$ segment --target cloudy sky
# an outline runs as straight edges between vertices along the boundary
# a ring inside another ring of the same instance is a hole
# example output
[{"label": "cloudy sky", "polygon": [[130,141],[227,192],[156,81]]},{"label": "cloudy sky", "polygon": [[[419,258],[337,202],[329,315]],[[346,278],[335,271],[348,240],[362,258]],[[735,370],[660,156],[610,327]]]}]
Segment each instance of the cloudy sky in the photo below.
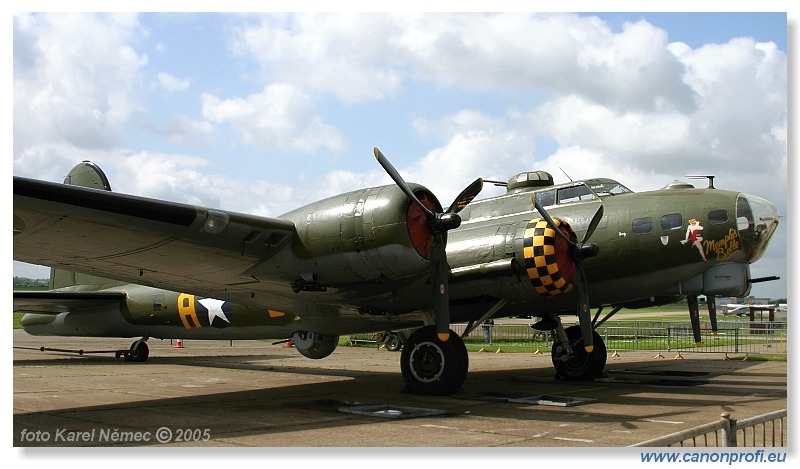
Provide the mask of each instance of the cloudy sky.
[{"label": "cloudy sky", "polygon": [[[275,217],[299,205],[355,188],[390,182],[372,156],[372,147],[378,146],[408,179],[429,186],[445,205],[475,177],[505,180],[518,172],[541,169],[551,172],[558,182],[589,177],[613,177],[636,191],[656,189],[690,174],[715,174],[718,188],[742,190],[771,200],[785,216],[766,258],[753,266],[753,276],[780,275],[783,280],[755,286],[753,295],[785,298],[787,286],[787,113],[787,13],[616,13],[410,14],[230,14],[206,13],[90,14],[17,14],[13,16],[13,174],[60,182],[75,163],[89,158],[106,170],[115,191]],[[14,263],[15,275],[46,277],[46,270]],[[486,187],[483,196],[498,195],[503,189]]]}]

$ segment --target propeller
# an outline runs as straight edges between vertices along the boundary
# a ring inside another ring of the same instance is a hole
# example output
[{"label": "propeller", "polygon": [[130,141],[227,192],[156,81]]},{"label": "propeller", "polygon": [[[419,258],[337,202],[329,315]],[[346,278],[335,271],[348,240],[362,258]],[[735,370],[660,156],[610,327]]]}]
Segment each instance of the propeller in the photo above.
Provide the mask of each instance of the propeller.
[{"label": "propeller", "polygon": [[596,229],[603,216],[603,204],[599,206],[592,218],[583,238],[579,243],[569,238],[555,223],[549,213],[545,210],[535,195],[533,201],[536,209],[549,225],[569,246],[569,254],[575,265],[576,269],[573,278],[573,282],[578,294],[577,310],[584,348],[590,354],[593,350],[593,331],[588,292],[588,286],[582,266],[582,260],[596,256],[599,252],[599,246],[594,243],[589,243],[588,240]]},{"label": "propeller", "polygon": [[718,329],[717,315],[716,302],[715,296],[711,295],[706,295],[707,301],[707,306],[713,335],[717,335]]},{"label": "propeller", "polygon": [[702,338],[699,314],[699,304],[697,295],[688,295],[687,298],[688,307],[692,331],[696,346],[700,346],[702,342]]},{"label": "propeller", "polygon": [[448,341],[450,333],[449,294],[448,278],[449,268],[447,262],[446,253],[447,231],[460,227],[461,217],[457,214],[476,197],[483,187],[483,181],[480,177],[462,191],[445,212],[433,212],[421,202],[391,163],[381,152],[378,148],[374,148],[374,155],[383,168],[396,184],[405,194],[423,213],[427,220],[429,229],[434,238],[428,257],[430,264],[430,277],[433,293],[433,306],[438,337],[442,341]]}]

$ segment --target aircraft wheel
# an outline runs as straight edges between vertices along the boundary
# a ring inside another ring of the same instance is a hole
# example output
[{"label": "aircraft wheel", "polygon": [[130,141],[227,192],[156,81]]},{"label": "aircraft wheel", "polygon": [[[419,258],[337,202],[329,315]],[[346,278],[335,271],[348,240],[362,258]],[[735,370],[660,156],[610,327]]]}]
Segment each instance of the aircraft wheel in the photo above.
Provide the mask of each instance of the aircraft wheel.
[{"label": "aircraft wheel", "polygon": [[401,349],[403,345],[401,340],[398,334],[394,333],[389,333],[388,337],[386,340],[386,346],[387,350],[392,351],[397,351]]},{"label": "aircraft wheel", "polygon": [[458,357],[459,370],[456,379],[460,386],[466,378],[468,372],[469,358],[467,349],[461,337],[454,334],[451,329],[451,342],[454,336],[456,340],[456,350]]},{"label": "aircraft wheel", "polygon": [[459,388],[465,379],[468,371],[468,354],[462,339],[451,330],[449,341],[443,342],[438,339],[435,326],[426,326],[416,331],[409,337],[404,346],[401,355],[401,369],[403,377],[409,389],[413,393],[427,395],[449,395]]},{"label": "aircraft wheel", "polygon": [[131,345],[129,353],[125,356],[127,361],[141,362],[145,362],[149,356],[149,347],[145,341],[141,340],[135,342]]},{"label": "aircraft wheel", "polygon": [[601,376],[607,361],[607,350],[603,339],[597,332],[593,330],[594,349],[592,353],[586,352],[582,344],[581,330],[579,326],[571,326],[565,330],[573,350],[573,356],[564,359],[565,353],[559,343],[555,342],[552,349],[552,361],[558,375],[565,379],[594,379]]}]

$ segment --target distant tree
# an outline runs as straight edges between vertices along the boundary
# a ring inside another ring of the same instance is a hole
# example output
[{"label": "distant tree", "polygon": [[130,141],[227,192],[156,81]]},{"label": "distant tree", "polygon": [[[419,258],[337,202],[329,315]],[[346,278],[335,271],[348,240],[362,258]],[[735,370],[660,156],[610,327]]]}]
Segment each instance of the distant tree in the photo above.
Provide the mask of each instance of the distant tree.
[{"label": "distant tree", "polygon": [[34,279],[23,277],[13,276],[13,287],[38,288],[45,288],[49,287],[49,279]]}]

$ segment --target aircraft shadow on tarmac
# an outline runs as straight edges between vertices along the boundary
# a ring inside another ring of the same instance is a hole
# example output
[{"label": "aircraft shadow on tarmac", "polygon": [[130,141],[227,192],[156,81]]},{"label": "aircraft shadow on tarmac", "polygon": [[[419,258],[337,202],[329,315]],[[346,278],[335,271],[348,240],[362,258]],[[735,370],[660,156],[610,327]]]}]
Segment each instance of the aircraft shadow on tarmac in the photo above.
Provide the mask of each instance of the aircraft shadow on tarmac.
[{"label": "aircraft shadow on tarmac", "polygon": [[[152,365],[170,365],[322,377],[316,381],[254,389],[162,398],[151,396],[140,399],[126,395],[127,402],[81,405],[40,412],[14,413],[14,444],[29,446],[18,441],[21,430],[46,423],[50,426],[85,427],[89,424],[126,430],[151,431],[160,426],[174,424],[177,419],[191,428],[211,427],[214,440],[248,437],[266,438],[266,446],[284,446],[276,443],[283,436],[302,430],[336,430],[353,425],[361,425],[376,421],[376,417],[341,414],[337,407],[351,404],[374,405],[388,404],[443,409],[448,419],[463,417],[509,418],[516,421],[543,422],[562,422],[577,411],[508,402],[505,398],[517,398],[539,394],[590,397],[603,404],[637,406],[636,415],[622,425],[633,429],[642,418],[664,419],[684,411],[689,399],[693,407],[733,410],[734,403],[744,400],[750,403],[786,398],[786,375],[757,373],[749,377],[747,370],[756,363],[751,361],[687,360],[608,363],[608,377],[594,382],[557,380],[550,368],[473,370],[460,391],[450,397],[434,397],[409,394],[399,373],[395,371],[366,371],[327,367],[323,359],[312,368],[288,365],[286,355],[233,354],[222,356],[177,357],[153,357],[146,363],[124,363],[119,359],[101,356],[53,357],[14,360],[14,367],[140,367],[152,371]],[[581,422],[620,422],[619,411],[605,411],[607,406],[588,405],[580,407]],[[111,377],[105,387],[115,392]],[[441,417],[425,417],[434,421]]]}]

